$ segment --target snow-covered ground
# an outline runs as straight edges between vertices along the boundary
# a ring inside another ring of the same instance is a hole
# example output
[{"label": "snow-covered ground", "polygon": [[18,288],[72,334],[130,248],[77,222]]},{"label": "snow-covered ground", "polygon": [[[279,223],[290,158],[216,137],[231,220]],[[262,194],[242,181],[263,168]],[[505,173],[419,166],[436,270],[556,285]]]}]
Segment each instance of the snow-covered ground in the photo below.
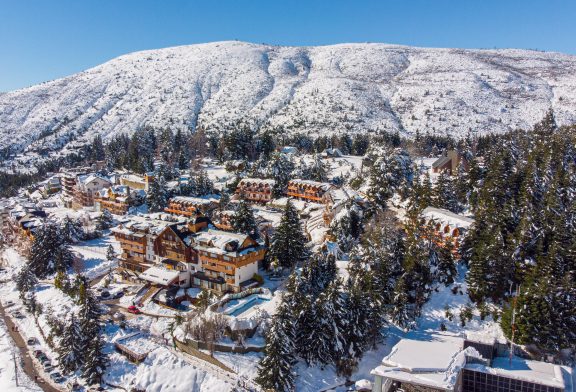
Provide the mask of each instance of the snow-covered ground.
[{"label": "snow-covered ground", "polygon": [[[61,146],[73,133],[79,137],[67,146],[78,146],[90,140],[98,133],[105,139],[147,125],[162,129],[168,126],[186,131],[200,123],[205,129],[224,129],[240,118],[261,125],[265,128],[282,127],[288,132],[319,134],[362,131],[397,130],[413,135],[417,130],[462,136],[473,130],[482,132],[503,132],[517,127],[526,128],[539,120],[551,106],[555,111],[558,121],[563,124],[574,122],[576,57],[565,54],[514,49],[488,50],[421,48],[373,43],[345,44],[315,47],[297,47],[275,46],[230,41],[167,48],[128,54],[78,74],[0,95],[0,147],[15,146]],[[78,129],[86,129],[85,134],[77,135]]]}]

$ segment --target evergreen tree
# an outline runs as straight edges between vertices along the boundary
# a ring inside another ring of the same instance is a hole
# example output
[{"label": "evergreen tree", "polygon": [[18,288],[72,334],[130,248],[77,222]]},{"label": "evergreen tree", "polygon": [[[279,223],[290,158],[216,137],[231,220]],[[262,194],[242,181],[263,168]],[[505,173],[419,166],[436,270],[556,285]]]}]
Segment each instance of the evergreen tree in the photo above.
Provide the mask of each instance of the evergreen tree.
[{"label": "evergreen tree", "polygon": [[290,308],[281,301],[276,313],[273,318],[270,329],[266,334],[266,345],[264,351],[265,356],[258,365],[258,373],[255,380],[263,389],[283,392],[294,391],[295,375],[293,368],[296,362],[294,341],[295,339],[294,322]]},{"label": "evergreen tree", "polygon": [[28,264],[23,266],[23,267],[17,275],[15,280],[17,288],[20,294],[19,295],[20,299],[26,302],[26,294],[34,290],[34,288],[38,282],[38,280]]},{"label": "evergreen tree", "polygon": [[108,364],[108,357],[104,354],[103,349],[105,343],[100,334],[98,334],[89,341],[85,352],[83,361],[84,363],[82,371],[82,375],[88,385],[97,385],[102,383],[103,375]]},{"label": "evergreen tree", "polygon": [[101,212],[101,213],[96,220],[96,229],[101,232],[110,228],[113,226],[114,219],[112,215],[109,210],[105,209]]},{"label": "evergreen tree", "polygon": [[306,239],[303,232],[297,210],[293,205],[290,200],[288,200],[281,220],[272,237],[269,254],[272,259],[277,258],[283,267],[291,268],[299,261],[305,257],[306,253]]},{"label": "evergreen tree", "polygon": [[36,233],[32,243],[28,260],[29,269],[39,278],[44,278],[53,273],[59,270],[65,270],[72,265],[73,257],[66,241],[66,237],[62,232],[57,224],[52,221],[47,221]]},{"label": "evergreen tree", "polygon": [[368,190],[368,194],[374,203],[380,208],[385,209],[387,201],[397,192],[403,193],[412,182],[413,176],[413,171],[412,162],[409,156],[405,151],[397,149],[392,151],[388,149],[377,148],[368,153],[367,158],[373,162],[369,173],[370,186]]},{"label": "evergreen tree", "polygon": [[75,243],[83,239],[85,235],[82,226],[78,220],[70,218],[69,216],[66,216],[63,222],[62,229],[64,237],[66,242],[70,244]]},{"label": "evergreen tree", "polygon": [[269,177],[275,180],[275,183],[272,192],[274,197],[281,197],[283,196],[288,183],[292,176],[294,169],[294,164],[291,159],[284,154],[276,153],[272,155],[270,163],[268,169]]},{"label": "evergreen tree", "polygon": [[73,312],[68,320],[58,344],[58,363],[64,373],[70,373],[76,371],[82,364],[83,353],[82,350],[82,344],[84,341],[79,323]]},{"label": "evergreen tree", "polygon": [[451,211],[455,213],[460,213],[461,209],[453,182],[451,178],[447,172],[443,171],[439,176],[434,191],[434,195],[433,202],[435,206],[439,208],[443,208]]},{"label": "evergreen tree", "polygon": [[248,203],[243,200],[240,200],[238,207],[236,211],[231,220],[231,224],[235,232],[243,233],[250,236],[255,239],[259,237],[258,227],[251,207]]},{"label": "evergreen tree", "polygon": [[159,175],[155,179],[150,185],[147,195],[146,201],[148,206],[148,212],[162,212],[167,205],[168,201],[168,192],[165,180],[163,176]]},{"label": "evergreen tree", "polygon": [[116,259],[116,254],[112,245],[113,244],[110,244],[107,249],[107,252],[106,257],[108,261],[112,261]]}]

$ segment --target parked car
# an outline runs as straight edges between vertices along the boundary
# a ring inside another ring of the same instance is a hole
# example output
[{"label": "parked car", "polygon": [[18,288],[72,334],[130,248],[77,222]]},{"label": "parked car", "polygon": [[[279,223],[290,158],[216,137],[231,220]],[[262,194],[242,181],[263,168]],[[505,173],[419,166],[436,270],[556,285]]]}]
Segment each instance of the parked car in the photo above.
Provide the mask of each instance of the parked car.
[{"label": "parked car", "polygon": [[9,307],[14,305],[14,302],[10,300],[8,302],[7,300],[4,304],[4,307]]},{"label": "parked car", "polygon": [[124,296],[124,292],[123,291],[119,291],[117,292],[113,295],[113,299],[118,299]]},{"label": "parked car", "polygon": [[110,299],[111,297],[110,293],[108,292],[110,291],[104,290],[103,290],[100,295],[100,298],[103,299]]},{"label": "parked car", "polygon": [[33,353],[35,358],[38,358],[45,355],[42,350],[34,350]]},{"label": "parked car", "polygon": [[136,314],[140,314],[142,313],[140,309],[133,305],[130,305],[127,310],[129,313]]},{"label": "parked car", "polygon": [[54,369],[53,365],[49,362],[45,362],[47,363],[43,363],[43,367],[44,371],[48,373],[54,370]]},{"label": "parked car", "polygon": [[32,337],[28,339],[27,340],[27,344],[30,346],[38,344],[38,339],[34,338],[36,337]]},{"label": "parked car", "polygon": [[25,317],[20,311],[15,311],[13,314],[14,317],[18,319],[21,319]]},{"label": "parked car", "polygon": [[50,378],[55,382],[57,383],[61,383],[65,380],[59,372],[55,372],[50,374]]},{"label": "parked car", "polygon": [[123,313],[119,312],[115,312],[112,316],[113,319],[119,321],[121,321],[125,319],[125,315]]}]

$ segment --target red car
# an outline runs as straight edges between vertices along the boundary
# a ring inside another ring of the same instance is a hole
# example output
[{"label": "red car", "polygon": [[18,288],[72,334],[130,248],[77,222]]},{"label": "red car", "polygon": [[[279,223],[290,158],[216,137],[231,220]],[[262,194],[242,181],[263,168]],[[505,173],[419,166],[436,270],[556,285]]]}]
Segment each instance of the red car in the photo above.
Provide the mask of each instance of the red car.
[{"label": "red car", "polygon": [[128,307],[127,311],[130,313],[137,314],[141,314],[142,312],[136,306],[132,305]]}]

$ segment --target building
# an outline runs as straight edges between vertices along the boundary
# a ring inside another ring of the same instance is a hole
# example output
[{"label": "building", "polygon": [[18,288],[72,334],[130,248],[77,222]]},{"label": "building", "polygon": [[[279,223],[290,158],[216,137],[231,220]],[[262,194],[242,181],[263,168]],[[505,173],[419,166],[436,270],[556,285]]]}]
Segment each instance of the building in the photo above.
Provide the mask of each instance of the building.
[{"label": "building", "polygon": [[325,183],[308,180],[295,179],[288,182],[287,195],[299,199],[319,203],[323,203],[323,197],[326,192],[335,187],[329,183]]},{"label": "building", "polygon": [[381,364],[370,373],[375,376],[372,392],[532,392],[569,392],[566,386],[571,384],[568,380],[572,377],[571,372],[567,367],[515,357],[510,361],[508,357],[498,356],[495,339],[469,339],[447,333],[426,334],[421,332],[411,332],[398,342],[389,355],[383,359]]},{"label": "building", "polygon": [[236,212],[232,210],[224,210],[222,211],[215,211],[212,217],[212,222],[215,227],[221,230],[228,231],[232,231],[233,229],[232,224],[232,220]]},{"label": "building", "polygon": [[111,181],[107,178],[98,174],[78,175],[73,191],[72,208],[78,209],[84,207],[90,207],[94,206],[94,201],[98,192],[104,188],[108,188],[112,186]]},{"label": "building", "polygon": [[119,179],[119,184],[132,188],[130,189],[142,190],[147,192],[151,183],[153,182],[154,178],[153,173],[151,172],[141,176],[133,174],[122,174]]},{"label": "building", "polygon": [[236,195],[240,198],[253,203],[269,203],[272,199],[272,190],[275,184],[275,180],[267,179],[245,178],[238,183],[236,190]]},{"label": "building", "polygon": [[219,199],[211,197],[197,197],[177,196],[170,199],[167,206],[164,211],[173,214],[188,217],[192,217],[201,214],[207,214],[217,208],[219,204]]},{"label": "building", "polygon": [[195,247],[198,253],[198,258],[203,271],[192,274],[194,285],[221,293],[229,291],[238,292],[258,284],[253,279],[254,275],[258,273],[258,265],[264,259],[266,248],[247,235],[214,230],[210,229],[199,234],[195,239]]},{"label": "building", "polygon": [[54,176],[50,178],[43,184],[42,189],[42,193],[44,196],[48,196],[56,193],[60,191],[62,188],[59,177]]},{"label": "building", "polygon": [[142,190],[132,190],[130,187],[122,185],[116,185],[109,188],[104,188],[97,192],[94,202],[95,210],[100,211],[107,210],[113,214],[119,215],[123,215],[127,213],[130,207],[142,204],[145,198],[145,192]]},{"label": "building", "polygon": [[74,197],[74,192],[77,182],[78,176],[86,174],[84,170],[69,169],[62,173],[60,180],[62,189],[62,199],[66,208],[72,208],[72,205]]},{"label": "building", "polygon": [[457,171],[460,164],[462,164],[465,170],[469,170],[469,164],[467,160],[459,153],[455,150],[449,150],[446,156],[441,157],[432,163],[432,170],[434,173],[438,173],[446,171],[451,175],[456,174]]},{"label": "building", "polygon": [[23,239],[28,240],[32,240],[37,229],[44,225],[45,220],[47,216],[46,212],[38,208],[34,204],[28,203],[17,203],[4,207],[9,207],[7,215],[5,210],[0,211],[2,215],[2,232],[8,242],[17,243]]},{"label": "building", "polygon": [[174,224],[174,222],[137,217],[132,217],[131,220],[122,223],[111,230],[117,240],[120,244],[122,251],[119,262],[119,266],[124,269],[129,271],[142,272],[159,262],[160,257],[156,255],[155,242],[162,231],[169,225]]},{"label": "building", "polygon": [[463,238],[474,222],[474,219],[454,213],[448,210],[431,207],[427,207],[422,212],[422,216],[425,222],[433,222],[437,236],[442,239],[442,243],[438,245],[446,245],[449,241],[456,251],[459,247]]},{"label": "building", "polygon": [[188,264],[194,264],[187,267],[187,269],[193,272],[199,270],[198,263],[198,255],[197,251],[194,247],[194,239],[200,231],[207,229],[211,222],[207,217],[201,216],[196,216],[187,222],[183,222],[171,224],[165,227],[163,231],[159,234],[155,244],[155,254],[163,260],[168,259],[177,262]]}]

